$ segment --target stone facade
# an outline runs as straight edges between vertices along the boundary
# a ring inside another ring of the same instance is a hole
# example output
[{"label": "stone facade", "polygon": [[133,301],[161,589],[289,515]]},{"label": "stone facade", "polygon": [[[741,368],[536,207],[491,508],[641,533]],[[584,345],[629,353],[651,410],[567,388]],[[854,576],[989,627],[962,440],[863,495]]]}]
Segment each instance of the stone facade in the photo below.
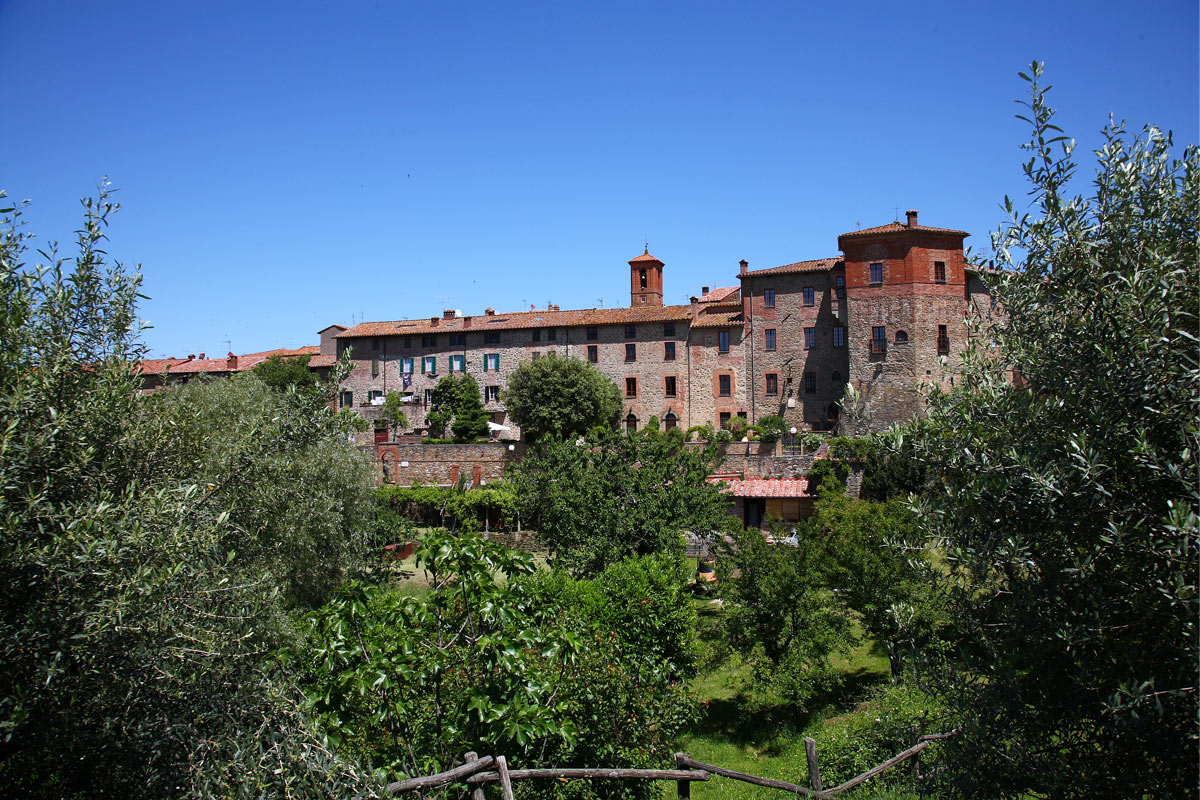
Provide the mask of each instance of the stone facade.
[{"label": "stone facade", "polygon": [[452,486],[462,479],[469,486],[485,485],[501,480],[508,465],[521,459],[526,451],[523,443],[430,444],[391,442],[374,447],[374,456],[377,462],[380,482],[404,486],[419,485]]},{"label": "stone facade", "polygon": [[[798,430],[830,430],[838,419],[848,382],[863,400],[841,430],[876,430],[921,412],[919,388],[926,383],[952,384],[966,339],[965,315],[985,306],[986,289],[965,262],[962,245],[965,232],[920,225],[913,211],[907,221],[844,234],[837,241],[843,255],[755,271],[742,261],[738,286],[703,291],[687,305],[662,306],[664,263],[647,252],[629,262],[631,293],[629,308],[561,310],[556,306],[501,315],[489,309],[481,316],[462,316],[452,310],[428,319],[363,323],[347,330],[323,330],[321,354],[330,357],[328,340],[335,341],[338,356],[350,349],[355,368],[341,387],[340,401],[372,421],[379,415],[374,402],[397,390],[408,398],[408,430],[424,433],[428,394],[442,377],[464,371],[477,379],[493,422],[509,427],[496,436],[517,439],[520,433],[507,418],[500,396],[512,370],[529,359],[552,356],[588,359],[617,385],[624,401],[619,424],[640,429],[654,416],[662,426],[722,425],[741,414],[752,422],[776,414]],[[380,441],[370,431],[361,442]]]}]

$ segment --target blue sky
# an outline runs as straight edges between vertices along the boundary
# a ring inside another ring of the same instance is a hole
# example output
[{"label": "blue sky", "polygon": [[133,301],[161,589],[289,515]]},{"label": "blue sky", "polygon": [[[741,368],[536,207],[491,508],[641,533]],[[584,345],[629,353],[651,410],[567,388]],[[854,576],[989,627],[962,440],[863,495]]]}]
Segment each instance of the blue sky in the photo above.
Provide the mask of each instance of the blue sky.
[{"label": "blue sky", "polygon": [[68,245],[79,219],[78,200],[108,174],[123,205],[111,228],[110,253],[143,268],[148,343],[154,355],[243,352],[313,343],[327,324],[431,316],[443,308],[516,310],[555,301],[564,308],[628,305],[628,260],[649,247],[665,263],[666,303],[683,302],[702,285],[734,285],[739,258],[758,268],[835,254],[838,233],[889,221],[915,207],[925,224],[967,229],[977,251],[1000,222],[1003,195],[1025,196],[1019,146],[1028,131],[1014,116],[1026,86],[1015,74],[1035,59],[1045,61],[1060,124],[1087,156],[1110,112],[1137,128],[1147,121],[1173,130],[1180,145],[1198,141],[1197,2],[827,3],[422,2],[75,2],[0,0],[0,54],[7,78],[0,144],[0,185],[13,198],[34,200],[25,216],[41,247],[54,238]]}]

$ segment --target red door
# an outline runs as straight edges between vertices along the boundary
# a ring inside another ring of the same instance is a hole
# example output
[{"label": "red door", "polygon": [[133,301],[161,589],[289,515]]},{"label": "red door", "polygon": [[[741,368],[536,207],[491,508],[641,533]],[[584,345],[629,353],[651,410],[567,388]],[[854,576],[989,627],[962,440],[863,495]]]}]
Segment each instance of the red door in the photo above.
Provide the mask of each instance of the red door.
[{"label": "red door", "polygon": [[385,427],[376,427],[374,430],[374,442],[376,445],[388,442],[388,429]]}]

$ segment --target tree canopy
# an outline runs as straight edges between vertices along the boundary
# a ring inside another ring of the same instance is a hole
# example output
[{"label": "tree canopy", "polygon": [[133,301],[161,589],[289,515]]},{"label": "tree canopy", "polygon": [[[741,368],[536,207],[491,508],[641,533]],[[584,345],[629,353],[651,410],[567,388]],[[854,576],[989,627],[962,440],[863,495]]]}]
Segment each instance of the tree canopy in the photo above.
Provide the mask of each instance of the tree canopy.
[{"label": "tree canopy", "polygon": [[291,602],[320,599],[355,562],[359,499],[367,500],[368,467],[348,443],[339,419],[312,393],[273,392],[251,375],[188,385],[186,404],[174,388],[143,399],[135,364],[144,357],[136,315],[139,273],[107,261],[103,248],[107,219],[116,207],[105,190],[88,201],[72,259],[48,252],[49,265],[28,265],[18,206],[0,205],[0,426],[0,606],[0,782],[7,794],[25,797],[309,796],[374,795],[377,788],[351,764],[335,756],[308,720],[290,684],[277,678],[271,656],[293,636],[286,609]]},{"label": "tree canopy", "polygon": [[578,575],[589,573],[633,555],[660,553],[683,555],[683,530],[701,533],[729,528],[734,520],[729,511],[730,501],[707,479],[717,462],[715,447],[684,447],[681,437],[642,432],[632,433],[597,430],[590,439],[560,440],[550,437],[540,441],[512,471],[513,485],[526,507],[523,516],[539,531],[539,539],[551,549],[555,563]]},{"label": "tree canopy", "polygon": [[896,437],[915,436],[911,452],[928,466],[931,487],[921,508],[924,523],[946,543],[954,628],[962,657],[947,695],[962,712],[966,732],[957,744],[963,768],[951,775],[962,792],[983,797],[1169,796],[1194,790],[1197,740],[1197,528],[1200,371],[1198,360],[1200,158],[1194,145],[1175,157],[1170,136],[1151,126],[1134,136],[1113,123],[1105,130],[1090,198],[1069,195],[1075,180],[1074,144],[1055,126],[1037,63],[1029,80],[1027,174],[1033,213],[1006,198],[1010,221],[993,239],[997,260],[984,273],[1000,312],[979,321],[956,389],[931,395],[927,424]]},{"label": "tree canopy", "polygon": [[294,386],[301,389],[309,389],[317,386],[319,382],[317,374],[309,369],[310,355],[305,355],[285,357],[278,354],[274,354],[254,367],[252,371],[262,382],[274,389],[282,391]]},{"label": "tree canopy", "polygon": [[613,426],[621,410],[621,397],[615,384],[585,361],[552,355],[521,364],[509,375],[503,397],[510,419],[520,426],[526,439],[533,441],[549,435],[571,438],[583,435],[596,426]]},{"label": "tree canopy", "polygon": [[478,384],[472,376],[465,375],[460,377],[450,376],[442,378],[434,388],[430,412],[427,416],[432,432],[444,433],[448,424],[456,440],[469,442],[488,435],[488,416],[482,405]]}]

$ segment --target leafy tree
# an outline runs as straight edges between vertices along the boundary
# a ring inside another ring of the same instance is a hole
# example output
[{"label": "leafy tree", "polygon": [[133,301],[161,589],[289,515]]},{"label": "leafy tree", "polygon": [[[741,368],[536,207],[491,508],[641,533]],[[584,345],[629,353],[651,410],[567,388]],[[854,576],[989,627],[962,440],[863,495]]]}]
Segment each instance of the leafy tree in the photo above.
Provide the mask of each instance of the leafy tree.
[{"label": "leafy tree", "polygon": [[103,187],[97,199],[87,200],[74,258],[63,258],[51,247],[46,267],[27,267],[19,207],[0,208],[0,455],[0,695],[0,783],[10,795],[26,797],[302,796],[373,795],[376,788],[353,765],[332,754],[303,713],[287,681],[279,679],[267,656],[290,636],[280,582],[299,577],[286,566],[274,571],[261,523],[244,505],[262,459],[311,452],[346,438],[326,417],[302,418],[299,395],[275,395],[285,417],[266,443],[254,431],[217,466],[198,447],[178,456],[154,412],[167,402],[144,402],[133,365],[144,356],[135,319],[139,273],[108,262],[102,249],[108,217],[117,208]]},{"label": "leafy tree", "polygon": [[526,439],[533,441],[549,435],[565,438],[573,438],[584,434],[597,426],[612,427],[621,411],[621,397],[615,384],[586,362],[577,359],[550,356],[522,364],[510,374],[502,399],[510,417],[520,427]]},{"label": "leafy tree", "polygon": [[728,538],[719,548],[718,570],[721,596],[726,600],[724,626],[728,640],[751,663],[758,684],[784,697],[801,710],[813,695],[833,685],[839,677],[829,661],[833,655],[848,654],[853,641],[852,617],[848,609],[829,589],[829,552],[821,538],[802,530],[794,546],[769,544],[759,530],[747,529]]},{"label": "leafy tree", "polygon": [[1068,195],[1076,171],[1073,146],[1053,123],[1039,64],[1033,64],[1027,117],[1032,129],[1025,170],[1035,211],[1027,214],[1006,198],[1011,220],[994,238],[995,268],[985,273],[1001,314],[980,321],[957,389],[930,397],[928,424],[915,429],[914,454],[928,464],[934,489],[922,506],[924,523],[946,541],[961,662],[948,694],[968,726],[956,746],[961,762],[954,778],[964,794],[983,797],[1177,796],[1194,791],[1197,741],[1197,468],[1200,373],[1198,358],[1200,158],[1194,145],[1175,158],[1170,137],[1150,126],[1134,137],[1111,123],[1099,150],[1092,197]]},{"label": "leafy tree", "polygon": [[443,433],[449,424],[457,441],[470,441],[487,436],[488,430],[488,416],[482,405],[479,388],[474,378],[470,376],[455,377],[448,376],[441,379],[435,387],[431,402],[431,410],[428,416],[431,432]]},{"label": "leafy tree", "polygon": [[254,367],[252,371],[263,383],[278,391],[283,391],[292,386],[302,390],[315,388],[319,383],[318,375],[307,367],[311,357],[307,355],[284,357],[278,354],[274,354]]},{"label": "leafy tree", "polygon": [[459,401],[455,409],[454,418],[451,428],[456,440],[468,442],[487,437],[489,430],[489,416],[483,407],[478,384],[472,376],[464,376],[460,382]]},{"label": "leafy tree", "polygon": [[523,514],[549,548],[555,563],[578,575],[594,572],[630,556],[660,553],[683,555],[683,530],[705,532],[728,529],[733,522],[727,498],[707,479],[717,462],[715,448],[685,448],[680,438],[599,430],[590,438],[570,442],[546,437],[513,469],[512,480],[524,509]]},{"label": "leafy tree", "polygon": [[380,413],[380,418],[386,422],[391,429],[393,440],[398,430],[408,428],[408,422],[403,403],[404,395],[398,392],[389,392]]},{"label": "leafy tree", "polygon": [[778,415],[768,415],[760,419],[754,427],[756,428],[760,439],[765,442],[775,442],[782,438],[787,429],[787,424],[783,417]]}]

